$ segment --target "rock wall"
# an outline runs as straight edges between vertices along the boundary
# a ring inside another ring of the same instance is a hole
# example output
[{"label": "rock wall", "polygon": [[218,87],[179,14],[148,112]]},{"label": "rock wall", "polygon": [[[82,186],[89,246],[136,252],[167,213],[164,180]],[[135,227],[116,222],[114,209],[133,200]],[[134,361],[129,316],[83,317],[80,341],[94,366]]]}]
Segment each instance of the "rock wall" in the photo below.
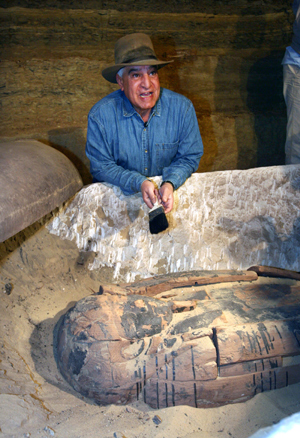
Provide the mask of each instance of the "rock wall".
[{"label": "rock wall", "polygon": [[48,226],[49,232],[62,238],[75,241],[80,251],[89,253],[89,270],[100,270],[105,267],[114,268],[114,280],[129,282],[154,275],[193,270],[245,269],[256,264],[300,271],[300,218],[299,214],[300,196],[300,165],[292,165],[242,170],[222,171],[192,175],[176,192],[175,207],[168,216],[170,227],[158,235],[151,235],[149,231],[148,208],[144,203],[140,194],[132,196],[124,196],[119,188],[99,183],[86,186],[76,195],[74,199]]},{"label": "rock wall", "polygon": [[188,96],[194,103],[204,143],[205,153],[200,163],[199,172],[283,164],[286,116],[282,92],[282,71],[281,62],[285,48],[290,43],[293,18],[291,8],[292,1],[273,1],[255,2],[248,0],[211,2],[207,0],[201,1],[169,0],[165,2],[140,0],[133,2],[128,0],[42,1],[11,0],[0,2],[1,36],[0,92],[2,101],[0,139],[35,138],[64,152],[78,168],[85,183],[90,182],[89,165],[84,152],[87,115],[93,104],[116,87],[102,79],[101,70],[113,60],[113,50],[116,39],[130,32],[145,32],[151,34],[158,55],[164,59],[175,59],[174,63],[160,71],[161,85]]}]

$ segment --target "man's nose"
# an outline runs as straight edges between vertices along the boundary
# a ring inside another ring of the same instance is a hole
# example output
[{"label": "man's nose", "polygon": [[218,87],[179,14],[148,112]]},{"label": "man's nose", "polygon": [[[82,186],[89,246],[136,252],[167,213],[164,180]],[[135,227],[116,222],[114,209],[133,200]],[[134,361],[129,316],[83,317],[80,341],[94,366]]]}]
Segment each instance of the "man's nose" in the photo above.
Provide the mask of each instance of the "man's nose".
[{"label": "man's nose", "polygon": [[151,84],[150,78],[148,74],[147,73],[143,75],[142,78],[141,85],[146,88],[149,88]]}]

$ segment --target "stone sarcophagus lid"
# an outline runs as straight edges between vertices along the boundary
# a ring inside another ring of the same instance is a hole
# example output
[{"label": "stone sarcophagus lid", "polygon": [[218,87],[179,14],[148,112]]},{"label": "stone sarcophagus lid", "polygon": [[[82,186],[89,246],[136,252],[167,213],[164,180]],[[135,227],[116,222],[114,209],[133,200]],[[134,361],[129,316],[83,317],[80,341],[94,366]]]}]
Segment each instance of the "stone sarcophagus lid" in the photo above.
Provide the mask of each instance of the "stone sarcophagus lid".
[{"label": "stone sarcophagus lid", "polygon": [[140,399],[154,408],[182,405],[197,407],[214,407],[230,403],[243,402],[260,392],[277,389],[300,381],[300,273],[279,269],[256,266],[244,271],[194,271],[163,275],[129,284],[100,286],[99,293],[84,298],[68,311],[56,329],[55,342],[56,356],[59,368],[65,378],[78,392],[100,404],[124,404]]}]

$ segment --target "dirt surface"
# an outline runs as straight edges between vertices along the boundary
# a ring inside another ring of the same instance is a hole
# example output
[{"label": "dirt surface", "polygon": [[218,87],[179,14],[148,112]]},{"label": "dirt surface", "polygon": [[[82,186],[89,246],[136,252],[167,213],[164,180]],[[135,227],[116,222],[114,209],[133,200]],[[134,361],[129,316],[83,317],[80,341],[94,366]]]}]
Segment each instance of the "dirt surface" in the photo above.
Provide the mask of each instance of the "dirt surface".
[{"label": "dirt surface", "polygon": [[112,282],[112,270],[88,271],[90,253],[79,253],[75,244],[50,234],[46,228],[36,225],[0,245],[0,291],[1,295],[0,318],[0,437],[56,437],[147,438],[154,437],[161,438],[176,437],[180,438],[225,437],[246,438],[260,428],[273,424],[292,413],[300,411],[300,385],[296,384],[286,388],[259,394],[247,402],[210,409],[198,409],[182,406],[158,410],[152,409],[141,401],[126,406],[112,405],[103,407],[94,404],[77,393],[67,384],[57,369],[53,351],[53,334],[57,321],[76,301],[99,290],[99,284]]}]

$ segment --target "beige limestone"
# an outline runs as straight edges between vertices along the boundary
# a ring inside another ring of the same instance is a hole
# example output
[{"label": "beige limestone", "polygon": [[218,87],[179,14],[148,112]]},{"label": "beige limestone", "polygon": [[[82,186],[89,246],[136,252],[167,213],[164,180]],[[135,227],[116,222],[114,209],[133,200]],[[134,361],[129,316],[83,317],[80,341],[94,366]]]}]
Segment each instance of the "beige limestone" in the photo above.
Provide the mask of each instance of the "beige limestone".
[{"label": "beige limestone", "polygon": [[[119,188],[99,183],[84,187],[66,207],[48,225],[49,232],[62,238],[75,241],[80,251],[92,251],[95,255],[89,266],[89,270],[98,270],[104,267],[113,267],[115,281],[131,282],[138,278],[145,278],[150,276],[187,270],[206,269],[210,270],[227,269],[245,269],[255,264],[273,266],[300,271],[300,239],[299,235],[300,221],[300,165],[292,165],[242,170],[222,171],[192,175],[175,193],[175,207],[168,217],[170,225],[167,230],[157,235],[150,235],[148,221],[148,207],[144,204],[140,194],[125,197]],[[155,177],[155,182],[159,184],[161,177]]]}]

